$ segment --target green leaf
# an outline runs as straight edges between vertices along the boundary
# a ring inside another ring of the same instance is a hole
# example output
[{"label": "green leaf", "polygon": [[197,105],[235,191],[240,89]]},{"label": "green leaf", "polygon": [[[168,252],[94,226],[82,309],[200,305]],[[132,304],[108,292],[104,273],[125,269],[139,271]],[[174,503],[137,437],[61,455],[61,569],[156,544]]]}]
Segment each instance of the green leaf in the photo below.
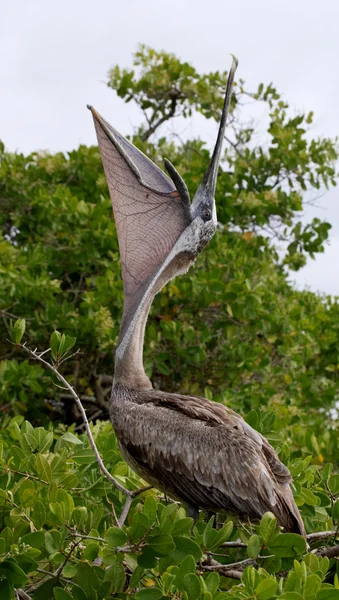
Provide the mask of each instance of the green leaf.
[{"label": "green leaf", "polygon": [[266,546],[274,536],[277,530],[276,523],[277,521],[275,516],[270,512],[266,512],[261,519],[259,528],[260,534],[263,540]]},{"label": "green leaf", "polygon": [[72,519],[75,523],[78,531],[80,531],[84,526],[87,520],[88,516],[88,511],[86,507],[84,506],[78,506],[76,507],[75,507],[72,513]]},{"label": "green leaf", "polygon": [[213,595],[216,593],[220,583],[220,579],[219,574],[215,572],[210,572],[212,573],[209,573],[205,580],[205,584],[207,588],[208,591]]},{"label": "green leaf", "polygon": [[58,579],[54,578],[50,578],[39,586],[34,593],[34,600],[52,600],[54,596],[54,588],[58,586],[60,584],[59,583]]},{"label": "green leaf", "polygon": [[328,482],[328,486],[330,490],[333,495],[338,495],[339,493],[339,475],[333,475],[329,478]]},{"label": "green leaf", "polygon": [[158,563],[158,560],[156,556],[156,550],[148,546],[147,546],[142,549],[141,553],[137,558],[137,562],[140,568],[145,569],[151,569],[156,567]]},{"label": "green leaf", "polygon": [[167,534],[162,534],[158,535],[151,535],[147,536],[146,541],[150,547],[154,549],[156,556],[165,556],[170,553],[174,551],[176,547],[174,542],[172,536]]},{"label": "green leaf", "polygon": [[304,597],[304,596],[297,592],[291,591],[286,591],[288,592],[283,592],[281,596],[279,596],[279,600],[305,600]]},{"label": "green leaf", "polygon": [[55,600],[73,600],[73,596],[67,591],[65,589],[58,587],[54,587],[53,591]]},{"label": "green leaf", "polygon": [[210,550],[214,550],[221,546],[221,545],[229,539],[232,533],[233,529],[233,522],[231,521],[227,521],[223,526],[217,533],[211,545],[210,546]]},{"label": "green leaf", "polygon": [[57,531],[50,531],[52,532],[47,531],[46,533],[45,531],[45,545],[46,549],[49,554],[55,554],[59,549],[61,545],[61,537],[59,532]]},{"label": "green leaf", "polygon": [[83,445],[83,442],[76,436],[72,433],[71,432],[67,432],[64,434],[59,438],[59,443],[62,439],[62,441],[70,443],[76,445]]},{"label": "green leaf", "polygon": [[318,591],[316,598],[316,600],[338,600],[339,598],[339,589],[329,588],[325,589],[323,589]]},{"label": "green leaf", "polygon": [[86,594],[89,600],[97,600],[97,595],[96,591],[99,587],[99,581],[98,576],[94,568],[88,564],[83,562],[79,562],[78,566],[76,578],[76,582],[83,590]]},{"label": "green leaf", "polygon": [[67,562],[65,566],[63,567],[62,572],[62,576],[66,578],[72,579],[77,573],[77,565],[73,563]]},{"label": "green leaf", "polygon": [[10,322],[10,334],[12,339],[16,344],[20,344],[21,341],[25,331],[26,327],[25,319],[18,319],[13,324],[11,319]]},{"label": "green leaf", "polygon": [[113,594],[122,592],[125,586],[126,577],[124,567],[119,563],[115,562],[106,570],[104,578],[104,582],[108,581],[112,583],[111,589],[111,593]]},{"label": "green leaf", "polygon": [[217,533],[215,529],[213,529],[215,518],[213,515],[209,520],[207,524],[205,526],[203,533],[203,543],[205,548],[209,549],[211,544],[215,538],[217,534]]},{"label": "green leaf", "polygon": [[0,580],[0,597],[5,599],[8,600],[14,600],[15,596],[14,595],[14,586],[6,577],[1,579]]},{"label": "green leaf", "polygon": [[109,545],[113,547],[122,546],[126,543],[127,540],[127,536],[125,532],[121,529],[117,527],[110,527],[106,532],[104,536],[104,538]]},{"label": "green leaf", "polygon": [[201,549],[196,542],[189,538],[181,536],[172,537],[176,547],[175,550],[169,553],[171,557],[178,561],[185,559],[188,555],[192,555],[196,561],[200,560],[202,556],[202,552]]},{"label": "green leaf", "polygon": [[144,504],[144,512],[145,514],[148,518],[150,525],[151,525],[155,522],[157,513],[157,503],[154,497],[150,495],[146,497]]},{"label": "green leaf", "polygon": [[278,587],[278,582],[270,578],[268,578],[263,580],[258,584],[256,591],[257,599],[259,600],[269,600],[269,599],[274,597],[277,589]]},{"label": "green leaf", "polygon": [[247,591],[255,593],[254,592],[255,590],[260,581],[260,576],[257,570],[250,566],[246,567],[241,576],[241,580]]},{"label": "green leaf", "polygon": [[188,599],[191,600],[196,600],[200,597],[201,587],[199,577],[194,573],[190,573],[184,576],[184,586],[186,593],[187,591]]},{"label": "green leaf", "polygon": [[327,481],[331,474],[333,469],[333,464],[328,462],[320,472],[320,474],[321,478],[325,481]]},{"label": "green leaf", "polygon": [[278,535],[275,539],[270,542],[269,547],[269,551],[277,556],[284,557],[296,557],[300,556],[306,552],[306,540],[301,536],[297,534],[289,533]]},{"label": "green leaf", "polygon": [[94,561],[97,557],[99,553],[99,544],[96,542],[90,542],[86,547],[83,552],[83,557],[90,562]]},{"label": "green leaf", "polygon": [[159,588],[151,587],[149,588],[145,588],[138,591],[135,595],[135,600],[160,600],[163,596],[162,592]]},{"label": "green leaf", "polygon": [[44,532],[40,531],[36,531],[31,533],[27,534],[22,537],[22,542],[34,548],[40,549],[43,545],[45,542],[45,537]]},{"label": "green leaf", "polygon": [[310,575],[309,574],[305,582],[303,592],[305,597],[313,598],[320,589],[322,584],[322,579],[316,574],[314,573]]},{"label": "green leaf", "polygon": [[180,519],[174,523],[173,527],[172,532],[171,532],[173,536],[188,534],[190,533],[192,528],[194,524],[194,522],[192,518],[187,517],[185,518]]},{"label": "green leaf", "polygon": [[45,523],[46,517],[46,513],[44,505],[41,501],[42,500],[37,500],[34,505],[33,508],[31,515],[32,520],[37,529],[38,529],[42,528]]},{"label": "green leaf", "polygon": [[56,359],[58,354],[59,346],[61,339],[61,335],[58,331],[54,331],[51,336],[50,339],[50,343],[51,353],[53,358]]},{"label": "green leaf", "polygon": [[319,500],[317,496],[310,490],[307,488],[302,487],[301,492],[301,496],[307,505],[311,506],[315,506],[319,505]]},{"label": "green leaf", "polygon": [[74,600],[88,600],[87,594],[78,586],[74,584],[73,583],[71,590]]},{"label": "green leaf", "polygon": [[13,532],[11,528],[7,527],[5,527],[0,533],[0,538],[3,538],[5,541],[6,546],[6,550],[7,552],[10,548],[10,547],[13,542]]},{"label": "green leaf", "polygon": [[19,489],[19,494],[20,502],[21,506],[25,508],[33,506],[37,499],[37,491],[33,482],[27,479],[22,482]]},{"label": "green leaf", "polygon": [[40,478],[50,483],[52,480],[52,471],[49,463],[47,459],[44,455],[40,454],[37,454],[36,459],[36,469],[38,474]]},{"label": "green leaf", "polygon": [[93,451],[91,448],[85,448],[83,449],[78,449],[74,452],[73,457],[74,462],[80,465],[87,465],[95,463],[96,461]]},{"label": "green leaf", "polygon": [[143,513],[135,513],[133,516],[132,523],[130,531],[130,536],[133,542],[136,542],[143,537],[146,533],[150,526],[149,520],[147,516]]},{"label": "green leaf", "polygon": [[255,534],[250,537],[250,538],[248,542],[247,549],[248,556],[251,558],[256,558],[260,552],[262,545],[260,537]]},{"label": "green leaf", "polygon": [[179,590],[182,591],[184,590],[184,579],[187,574],[191,573],[195,573],[196,569],[196,560],[192,555],[188,555],[180,562],[179,569],[176,575],[176,585]]},{"label": "green leaf", "polygon": [[10,559],[6,559],[0,563],[0,579],[6,579],[15,587],[23,587],[27,581],[27,577],[25,573],[14,561]]},{"label": "green leaf", "polygon": [[75,345],[76,341],[76,337],[72,337],[67,335],[66,334],[63,345],[60,351],[64,354],[67,352]]},{"label": "green leaf", "polygon": [[144,573],[144,568],[143,568],[139,566],[135,568],[130,578],[129,585],[131,588],[139,587],[139,583]]}]

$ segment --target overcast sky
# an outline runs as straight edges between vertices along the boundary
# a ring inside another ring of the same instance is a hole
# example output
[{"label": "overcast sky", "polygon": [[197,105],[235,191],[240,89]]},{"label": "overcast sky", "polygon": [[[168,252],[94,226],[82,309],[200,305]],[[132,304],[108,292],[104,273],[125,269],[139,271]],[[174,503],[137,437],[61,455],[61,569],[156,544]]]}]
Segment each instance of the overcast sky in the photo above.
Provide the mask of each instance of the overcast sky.
[{"label": "overcast sky", "polygon": [[[141,118],[133,102],[127,105],[105,86],[107,72],[111,65],[131,66],[131,57],[140,42],[178,54],[182,59],[192,62],[200,72],[229,69],[229,52],[236,54],[240,61],[238,74],[253,89],[262,81],[268,84],[271,80],[295,110],[314,110],[315,116],[314,135],[338,136],[339,132],[339,3],[335,0],[255,0],[185,0],[117,0],[0,0],[0,136],[9,150],[27,152],[35,150],[66,151],[76,148],[80,143],[95,144],[94,128],[86,104],[91,103],[124,134],[130,133]],[[319,208],[309,210],[306,217],[318,216],[332,223],[330,242],[325,252],[292,277],[299,287],[309,286],[312,290],[339,295],[339,193],[335,190],[324,195],[318,202]],[[199,126],[208,131],[200,122],[191,126],[190,134],[199,135]]]}]

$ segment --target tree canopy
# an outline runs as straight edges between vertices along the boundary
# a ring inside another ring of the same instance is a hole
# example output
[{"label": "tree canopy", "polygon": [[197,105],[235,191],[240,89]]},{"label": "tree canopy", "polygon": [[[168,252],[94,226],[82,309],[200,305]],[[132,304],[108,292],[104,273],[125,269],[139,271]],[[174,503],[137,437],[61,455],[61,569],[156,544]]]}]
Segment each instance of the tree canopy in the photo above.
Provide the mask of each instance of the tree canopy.
[{"label": "tree canopy", "polygon": [[[34,598],[97,600],[111,597],[142,600],[166,598],[199,599],[247,598],[293,600],[339,598],[339,582],[332,550],[337,534],[326,540],[326,551],[309,552],[302,537],[280,532],[272,515],[266,514],[259,524],[227,519],[218,530],[201,515],[195,527],[182,508],[152,489],[135,496],[124,526],[119,528],[115,519],[122,511],[124,496],[101,475],[83,428],[78,406],[68,389],[59,389],[56,376],[28,356],[24,349],[8,343],[15,320],[26,319],[25,341],[28,348],[53,351],[48,359],[55,363],[61,338],[68,341],[68,360],[56,365],[68,383],[73,386],[92,420],[95,441],[110,473],[128,489],[135,490],[145,485],[122,460],[108,417],[108,404],[123,300],[117,237],[106,183],[97,147],[82,146],[67,154],[33,153],[27,156],[10,153],[0,143],[0,449],[0,499],[1,511],[0,548],[6,557],[0,565],[0,590],[12,599],[14,588],[23,588]],[[219,226],[216,235],[188,274],[171,282],[156,296],[147,328],[144,355],[146,369],[156,388],[214,398],[239,412],[272,443],[294,477],[295,495],[314,549],[322,545],[314,533],[339,529],[339,468],[337,411],[339,399],[339,299],[294,289],[289,276],[324,249],[331,225],[316,218],[306,224],[301,212],[314,195],[336,184],[337,140],[312,137],[313,114],[294,113],[272,84],[262,84],[252,93],[241,79],[237,81],[216,195]],[[192,197],[210,160],[206,142],[168,134],[165,124],[200,113],[213,124],[220,118],[227,73],[202,73],[173,55],[141,46],[134,56],[133,69],[111,68],[107,83],[125,102],[137,102],[143,120],[130,139],[161,167],[166,156],[184,178]],[[262,122],[248,121],[249,109],[260,104],[263,114]],[[242,580],[231,578],[229,564]],[[17,335],[20,342],[22,320],[17,322]]]}]

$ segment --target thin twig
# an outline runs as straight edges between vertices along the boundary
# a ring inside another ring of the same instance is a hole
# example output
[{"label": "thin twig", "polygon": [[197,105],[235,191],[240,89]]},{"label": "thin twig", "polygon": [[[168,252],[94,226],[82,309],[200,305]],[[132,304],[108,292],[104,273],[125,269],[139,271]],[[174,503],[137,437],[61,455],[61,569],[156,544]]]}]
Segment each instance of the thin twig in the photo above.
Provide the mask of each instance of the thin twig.
[{"label": "thin twig", "polygon": [[108,480],[120,491],[124,493],[128,497],[132,497],[132,492],[127,489],[116,480],[109,472],[105,466],[98,450],[92,434],[85,410],[77,394],[73,388],[68,382],[54,366],[45,360],[38,354],[29,349],[25,344],[20,344],[19,347],[27,352],[31,357],[40,362],[47,368],[54,373],[59,380],[71,394],[77,405],[83,419],[87,435],[99,467]]},{"label": "thin twig", "polygon": [[122,527],[126,519],[131,505],[133,500],[133,496],[132,495],[128,495],[126,499],[125,503],[119,518],[118,519],[118,526],[121,527]]},{"label": "thin twig", "polygon": [[45,354],[51,350],[50,348],[49,348],[45,350],[38,354],[38,355],[40,358]]},{"label": "thin twig", "polygon": [[244,548],[248,546],[244,543],[240,541],[231,541],[229,542],[224,542],[221,546],[221,547],[228,548]]},{"label": "thin twig", "polygon": [[[84,534],[81,534],[75,531],[73,531],[68,527],[70,536],[71,535],[82,539],[87,539],[95,541],[106,544],[108,544],[108,543],[105,539],[101,537],[97,537]],[[142,542],[137,545],[121,547],[117,547],[115,548],[116,552],[123,553],[134,553],[141,549],[145,546],[144,542]]]},{"label": "thin twig", "polygon": [[131,494],[133,498],[139,495],[144,492],[149,490],[153,488],[153,486],[152,485],[148,485],[131,492]]},{"label": "thin twig", "polygon": [[249,558],[244,560],[224,565],[212,559],[210,564],[206,565],[202,565],[206,571],[227,571],[230,569],[244,569],[248,566],[252,566],[256,564],[256,559]]},{"label": "thin twig", "polygon": [[82,539],[87,539],[96,541],[104,543],[107,543],[105,539],[104,538],[87,535],[76,532],[69,531],[70,535],[75,536],[73,537],[78,537]]},{"label": "thin twig", "polygon": [[20,589],[15,589],[16,598],[19,600],[33,600],[32,597],[27,594],[23,589],[19,588]]},{"label": "thin twig", "polygon": [[332,530],[319,532],[312,533],[307,535],[307,540],[309,543],[313,543],[318,541],[327,539],[331,537],[336,537],[338,534],[337,528]]},{"label": "thin twig", "polygon": [[65,358],[64,358],[58,362],[58,366],[59,366],[64,362],[68,360],[77,355],[81,354],[80,349],[79,349],[70,355],[66,355]]},{"label": "thin twig", "polygon": [[240,580],[242,575],[242,572],[234,569],[230,569],[223,573],[222,573],[224,576],[230,578]]},{"label": "thin twig", "polygon": [[[36,571],[43,574],[49,575],[50,577],[54,577],[53,573],[44,569],[37,568]],[[59,580],[60,581],[68,583],[68,580],[65,578],[59,576],[58,578]]]},{"label": "thin twig", "polygon": [[71,542],[71,547],[67,555],[64,560],[58,567],[52,575],[53,578],[59,579],[61,573],[63,569],[69,560],[71,556],[74,551],[79,545],[81,543],[81,539],[78,541]]},{"label": "thin twig", "polygon": [[36,476],[28,474],[27,472],[23,472],[9,468],[7,465],[3,467],[1,467],[1,470],[15,474],[21,475],[22,476],[26,478],[35,480],[46,485],[48,485],[50,484],[46,481]]},{"label": "thin twig", "polygon": [[[221,571],[223,570],[218,570],[219,573],[226,577],[234,579],[240,580],[243,573],[241,571],[234,569],[227,569],[229,570]],[[212,567],[201,565],[200,568],[203,571],[215,571],[216,569]]]}]

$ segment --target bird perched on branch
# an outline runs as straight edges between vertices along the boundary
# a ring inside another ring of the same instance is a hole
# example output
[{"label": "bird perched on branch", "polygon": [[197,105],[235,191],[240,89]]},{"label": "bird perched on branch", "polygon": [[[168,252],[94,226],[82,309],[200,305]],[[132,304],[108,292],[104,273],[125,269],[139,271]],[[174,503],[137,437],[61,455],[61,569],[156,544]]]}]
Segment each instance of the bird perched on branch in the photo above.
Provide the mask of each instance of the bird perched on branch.
[{"label": "bird perched on branch", "polygon": [[186,184],[171,163],[164,160],[169,177],[132,144],[113,128],[91,106],[101,155],[112,201],[119,242],[124,288],[124,309],[116,354],[114,380],[110,405],[110,416],[123,456],[133,469],[152,485],[187,504],[192,515],[197,516],[198,510],[225,511],[244,517],[260,518],[266,511],[271,511],[285,531],[305,534],[304,525],[292,495],[290,474],[266,439],[246,423],[243,418],[222,404],[202,398],[155,390],[145,372],[143,364],[143,348],[145,327],[153,298],[170,279],[187,271],[215,233],[217,220],[214,192],[237,62],[234,57],[228,79],[224,104],[216,144],[206,173],[191,203]]}]

